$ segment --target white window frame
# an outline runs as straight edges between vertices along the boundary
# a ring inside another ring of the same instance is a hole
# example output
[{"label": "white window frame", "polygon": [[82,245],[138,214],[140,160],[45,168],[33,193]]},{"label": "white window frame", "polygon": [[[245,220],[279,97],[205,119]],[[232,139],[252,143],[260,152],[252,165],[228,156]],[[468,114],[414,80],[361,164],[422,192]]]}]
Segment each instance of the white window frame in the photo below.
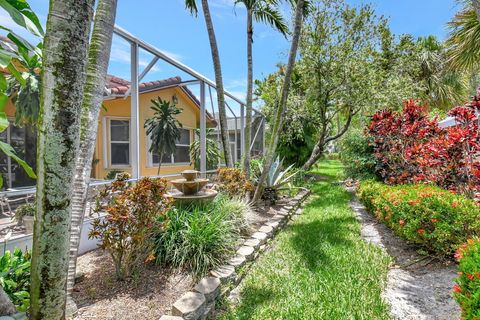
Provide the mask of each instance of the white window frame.
[{"label": "white window frame", "polygon": [[[158,167],[159,163],[154,163],[153,160],[153,155],[151,151],[150,153],[150,148],[152,144],[152,142],[150,136],[146,136],[147,146],[147,150],[146,148],[147,156],[147,166],[150,168]],[[190,147],[190,145],[194,140],[195,139],[194,135],[192,140],[192,134],[194,134],[194,129],[196,128],[187,127],[183,126],[185,127],[180,128],[180,130],[188,130],[189,134],[190,144],[176,144],[176,146],[186,147]],[[171,162],[167,163],[162,163],[162,167],[167,166],[179,166],[188,165],[191,163],[189,162],[174,162],[174,156],[172,153],[171,158]]]},{"label": "white window frame", "polygon": [[[104,145],[106,148],[105,153],[107,160],[107,168],[131,168],[131,150],[132,146],[130,133],[131,117],[108,117],[104,117],[105,123],[105,138],[106,142]],[[128,142],[129,146],[129,164],[112,164],[112,151],[111,149],[112,143],[126,143],[126,141],[111,141],[111,121],[113,120],[128,121],[129,125],[129,138]]]}]

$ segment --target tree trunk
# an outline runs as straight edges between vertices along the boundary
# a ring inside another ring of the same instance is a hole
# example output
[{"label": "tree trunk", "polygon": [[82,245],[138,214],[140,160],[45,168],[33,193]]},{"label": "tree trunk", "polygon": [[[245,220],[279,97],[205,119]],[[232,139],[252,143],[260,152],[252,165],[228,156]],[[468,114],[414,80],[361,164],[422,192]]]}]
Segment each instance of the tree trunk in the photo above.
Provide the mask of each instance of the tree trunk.
[{"label": "tree trunk", "polygon": [[230,145],[226,111],[224,90],[222,73],[219,53],[214,28],[209,9],[208,0],[201,0],[202,7],[210,44],[211,52],[214,68],[216,87],[218,107],[220,126],[224,157],[227,167],[233,167],[233,162],[230,149]]},{"label": "tree trunk", "polygon": [[70,242],[70,256],[67,289],[68,296],[67,309],[67,315],[74,315],[77,309],[71,295],[75,282],[76,264],[81,232],[85,213],[92,166],[92,160],[96,142],[98,127],[98,119],[103,97],[111,47],[114,24],[116,13],[117,0],[99,0],[95,15],[91,42],[89,50],[87,73],[84,96],[81,113],[81,120],[80,149],[76,161],[74,187],[72,202],[72,220]]},{"label": "tree trunk", "polygon": [[31,269],[30,318],[34,320],[47,319],[56,320],[65,318],[66,292],[70,242],[70,232],[73,186],[75,171],[75,160],[78,152],[80,132],[80,114],[84,90],[88,47],[94,0],[51,0],[44,43],[43,58],[43,67],[38,138],[36,208]]},{"label": "tree trunk", "polygon": [[245,130],[244,133],[244,169],[247,179],[251,178],[250,177],[250,161],[251,157],[250,152],[251,138],[253,105],[252,107],[253,93],[253,62],[252,55],[253,33],[252,10],[247,8],[247,65],[248,63],[247,72],[247,85],[246,108]]},{"label": "tree trunk", "polygon": [[274,118],[274,122],[272,128],[272,132],[265,158],[262,174],[259,179],[252,202],[255,203],[261,198],[263,191],[263,185],[273,162],[281,131],[283,127],[284,118],[285,116],[292,72],[294,67],[303,20],[304,0],[298,0],[295,11],[294,29],[288,61],[286,68],[284,81],[280,95],[280,100]]},{"label": "tree trunk", "polygon": [[302,168],[304,170],[310,170],[310,169],[318,160],[323,154],[324,152],[324,143],[323,141],[319,141],[314,147],[314,148],[309,158]]}]

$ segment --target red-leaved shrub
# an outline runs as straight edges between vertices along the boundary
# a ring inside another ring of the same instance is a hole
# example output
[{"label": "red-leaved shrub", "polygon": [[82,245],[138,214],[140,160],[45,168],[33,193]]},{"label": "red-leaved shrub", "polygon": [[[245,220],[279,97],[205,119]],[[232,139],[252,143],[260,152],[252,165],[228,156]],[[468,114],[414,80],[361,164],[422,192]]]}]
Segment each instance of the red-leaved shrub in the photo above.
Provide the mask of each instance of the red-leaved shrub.
[{"label": "red-leaved shrub", "polygon": [[477,237],[476,239],[469,239],[466,244],[461,246],[456,253],[456,257],[459,264],[459,272],[453,289],[455,298],[461,307],[462,313],[462,319],[467,320],[473,320],[480,319],[480,241]]},{"label": "red-leaved shrub", "polygon": [[367,133],[372,137],[374,153],[377,163],[376,169],[379,175],[389,184],[420,183],[434,183],[446,189],[461,193],[471,198],[478,198],[480,190],[480,162],[479,125],[476,115],[480,108],[479,98],[475,97],[470,103],[452,109],[448,114],[455,118],[456,125],[443,129],[439,127],[437,118],[432,119],[427,116],[427,107],[418,105],[416,101],[410,100],[405,102],[405,107],[402,112],[380,111],[376,113],[367,129]]}]

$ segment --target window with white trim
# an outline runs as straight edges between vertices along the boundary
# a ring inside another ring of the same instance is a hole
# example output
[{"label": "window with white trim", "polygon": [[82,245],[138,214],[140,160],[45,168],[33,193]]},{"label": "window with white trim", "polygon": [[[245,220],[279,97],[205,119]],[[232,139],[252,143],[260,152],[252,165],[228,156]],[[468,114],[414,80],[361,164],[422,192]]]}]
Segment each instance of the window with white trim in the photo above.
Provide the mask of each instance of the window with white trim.
[{"label": "window with white trim", "polygon": [[[175,153],[162,156],[162,164],[177,164],[190,163],[190,157],[189,150],[191,142],[191,130],[187,129],[180,129],[180,138],[176,142],[176,149]],[[150,153],[151,159],[151,163],[154,165],[158,165],[159,161],[159,155],[155,153]],[[151,139],[150,142],[151,145]]]},{"label": "window with white trim", "polygon": [[109,119],[110,149],[110,164],[113,166],[130,166],[130,121],[125,119]]}]

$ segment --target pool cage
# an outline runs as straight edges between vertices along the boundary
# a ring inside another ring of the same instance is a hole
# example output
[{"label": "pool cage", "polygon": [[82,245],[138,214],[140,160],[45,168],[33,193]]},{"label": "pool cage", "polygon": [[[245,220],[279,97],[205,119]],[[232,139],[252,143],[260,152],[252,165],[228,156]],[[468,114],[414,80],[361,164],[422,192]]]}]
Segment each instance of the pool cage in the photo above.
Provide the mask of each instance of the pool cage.
[{"label": "pool cage", "polygon": [[[129,43],[130,47],[130,67],[131,89],[125,93],[125,97],[131,96],[131,124],[130,128],[131,144],[131,158],[132,179],[138,179],[140,175],[140,167],[139,163],[140,149],[138,141],[140,124],[139,119],[139,85],[142,80],[160,59],[161,60],[182,71],[193,79],[182,81],[181,86],[185,86],[194,91],[199,92],[200,112],[199,138],[200,142],[200,171],[204,176],[207,171],[206,151],[207,129],[207,112],[217,120],[214,130],[219,149],[221,150],[220,127],[218,119],[218,112],[215,108],[216,84],[208,78],[153,46],[134,36],[120,27],[115,26],[114,33]],[[233,161],[237,162],[241,160],[242,154],[245,149],[244,143],[245,127],[245,102],[230,92],[225,91],[228,129],[230,145]],[[249,148],[252,155],[262,155],[264,147],[264,140],[265,118],[261,112],[255,109],[252,118],[252,129],[251,144]],[[153,56],[150,62],[139,72],[139,50],[143,50]],[[197,90],[191,88],[197,86]],[[207,103],[207,97],[210,103]]]}]

